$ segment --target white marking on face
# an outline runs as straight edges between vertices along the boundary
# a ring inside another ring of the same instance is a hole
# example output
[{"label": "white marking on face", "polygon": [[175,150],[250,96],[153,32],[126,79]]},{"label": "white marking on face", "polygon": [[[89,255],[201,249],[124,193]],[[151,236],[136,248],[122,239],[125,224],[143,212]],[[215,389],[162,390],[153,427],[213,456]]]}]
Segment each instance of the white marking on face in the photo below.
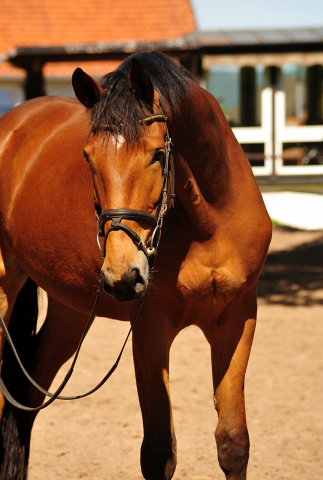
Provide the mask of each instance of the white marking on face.
[{"label": "white marking on face", "polygon": [[114,144],[117,150],[119,150],[125,141],[125,139],[123,135],[116,135],[118,136],[113,135],[112,138]]}]

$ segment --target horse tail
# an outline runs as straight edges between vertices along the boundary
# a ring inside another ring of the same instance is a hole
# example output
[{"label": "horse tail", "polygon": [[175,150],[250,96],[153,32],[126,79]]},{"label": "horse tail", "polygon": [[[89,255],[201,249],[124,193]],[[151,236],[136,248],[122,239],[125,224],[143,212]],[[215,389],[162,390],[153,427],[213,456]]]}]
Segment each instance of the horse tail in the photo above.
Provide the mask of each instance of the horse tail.
[{"label": "horse tail", "polygon": [[[0,445],[0,480],[26,480],[27,474],[31,431],[34,416],[28,412],[19,410],[6,401],[2,419]],[[9,325],[9,331],[19,355],[26,369],[30,372],[34,348],[37,318],[38,314],[37,286],[29,277],[18,296],[14,306]],[[4,358],[2,372],[3,379],[9,391],[15,399],[24,404],[28,404],[29,383],[22,373],[6,341],[4,352]]]}]

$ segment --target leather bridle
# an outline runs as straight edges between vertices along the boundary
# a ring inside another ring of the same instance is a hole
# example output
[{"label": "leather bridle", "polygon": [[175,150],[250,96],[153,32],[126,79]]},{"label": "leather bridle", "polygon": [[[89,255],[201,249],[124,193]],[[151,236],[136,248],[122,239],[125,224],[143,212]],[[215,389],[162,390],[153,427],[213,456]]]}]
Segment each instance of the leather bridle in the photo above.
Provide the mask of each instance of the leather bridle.
[{"label": "leather bridle", "polygon": [[[103,257],[105,259],[106,251],[106,245],[108,237],[111,231],[118,230],[122,230],[129,236],[139,249],[143,251],[147,258],[150,266],[154,263],[161,235],[164,218],[169,206],[173,206],[175,196],[174,173],[173,157],[171,147],[172,144],[166,123],[164,163],[162,176],[163,178],[161,194],[154,215],[144,211],[128,209],[111,209],[101,212],[101,208],[95,202],[95,211],[97,222],[97,241]],[[137,233],[121,221],[125,219],[139,222],[143,222],[152,225],[154,229],[151,238],[149,247],[144,244]],[[155,122],[167,122],[167,117],[163,114],[155,114],[144,117],[140,122],[146,125],[150,125]],[[105,224],[111,220],[111,224],[104,234]],[[104,237],[103,248],[101,246],[99,236]],[[110,131],[114,129],[108,125],[103,125],[102,128],[109,128]]]},{"label": "leather bridle", "polygon": [[[154,265],[165,215],[169,207],[173,205],[175,194],[174,171],[173,159],[171,149],[171,141],[166,124],[165,147],[162,190],[154,215],[144,211],[127,209],[112,209],[101,212],[99,206],[95,204],[95,212],[97,220],[97,239],[103,258],[105,258],[106,244],[109,233],[114,230],[123,230],[145,254],[148,260],[151,269]],[[3,318],[0,313],[0,325],[11,349],[23,373],[30,383],[44,395],[51,398],[38,407],[25,406],[13,398],[0,376],[0,389],[6,400],[18,409],[31,412],[36,412],[47,407],[57,399],[66,400],[73,400],[86,397],[99,389],[109,378],[117,368],[126,344],[140,311],[144,297],[140,301],[129,331],[115,363],[98,385],[86,393],[75,396],[64,396],[60,395],[72,375],[83,342],[95,316],[96,309],[103,286],[103,279],[100,274],[94,305],[69,369],[64,379],[55,392],[51,393],[40,386],[28,373],[21,362]],[[150,242],[150,246],[146,247],[136,232],[122,222],[123,219],[149,223],[154,227]],[[166,123],[168,117],[162,114],[154,114],[141,119],[142,123],[149,125],[156,121]],[[104,244],[102,250],[98,236],[104,236]],[[112,220],[110,227],[103,233],[106,222]],[[101,125],[101,128],[112,128],[108,125]]]}]

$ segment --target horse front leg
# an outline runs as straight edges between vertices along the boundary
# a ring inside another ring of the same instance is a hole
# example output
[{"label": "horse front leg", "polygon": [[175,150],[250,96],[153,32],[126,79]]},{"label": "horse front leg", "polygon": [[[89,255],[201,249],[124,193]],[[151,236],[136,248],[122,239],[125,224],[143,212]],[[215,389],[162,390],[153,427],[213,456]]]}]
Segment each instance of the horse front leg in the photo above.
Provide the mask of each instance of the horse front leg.
[{"label": "horse front leg", "polygon": [[169,352],[171,344],[176,335],[174,330],[161,314],[152,307],[149,312],[147,308],[145,314],[141,314],[133,332],[133,352],[137,386],[143,421],[144,437],[141,449],[141,467],[143,475],[146,480],[170,480],[173,476],[176,465],[176,441],[172,416],[169,388]]},{"label": "horse front leg", "polygon": [[245,480],[249,455],[249,438],[246,421],[244,391],[244,380],[256,323],[256,290],[254,289],[228,306],[221,316],[216,327],[211,330],[205,330],[204,332],[211,346],[215,407],[218,414],[218,422],[215,434],[217,446],[219,463],[228,480]]}]

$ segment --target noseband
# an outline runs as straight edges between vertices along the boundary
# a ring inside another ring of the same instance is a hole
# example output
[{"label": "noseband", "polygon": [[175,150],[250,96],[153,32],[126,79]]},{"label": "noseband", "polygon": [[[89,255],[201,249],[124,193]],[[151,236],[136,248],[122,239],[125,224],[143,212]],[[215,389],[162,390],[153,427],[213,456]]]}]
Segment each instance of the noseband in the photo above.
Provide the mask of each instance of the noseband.
[{"label": "noseband", "polygon": [[[168,129],[166,124],[167,131],[165,137],[165,146],[162,189],[160,197],[154,214],[139,210],[125,209],[110,209],[102,212],[100,207],[95,203],[95,211],[97,222],[97,241],[103,257],[105,259],[106,251],[106,245],[108,237],[111,231],[118,230],[122,230],[129,236],[139,249],[143,251],[147,258],[151,267],[154,262],[161,235],[164,218],[169,206],[173,206],[175,196],[174,171],[173,158],[171,148],[172,143],[169,134]],[[121,221],[125,219],[140,222],[144,222],[150,224],[154,229],[148,248],[142,241],[138,234],[128,226]],[[148,126],[155,122],[167,122],[167,117],[162,114],[155,114],[144,117],[140,122]],[[110,226],[104,234],[104,228],[107,221],[112,221]],[[102,248],[98,237],[104,237],[103,248]],[[113,129],[108,125],[103,125],[102,128]],[[170,191],[170,196],[168,193],[168,188]]]}]

